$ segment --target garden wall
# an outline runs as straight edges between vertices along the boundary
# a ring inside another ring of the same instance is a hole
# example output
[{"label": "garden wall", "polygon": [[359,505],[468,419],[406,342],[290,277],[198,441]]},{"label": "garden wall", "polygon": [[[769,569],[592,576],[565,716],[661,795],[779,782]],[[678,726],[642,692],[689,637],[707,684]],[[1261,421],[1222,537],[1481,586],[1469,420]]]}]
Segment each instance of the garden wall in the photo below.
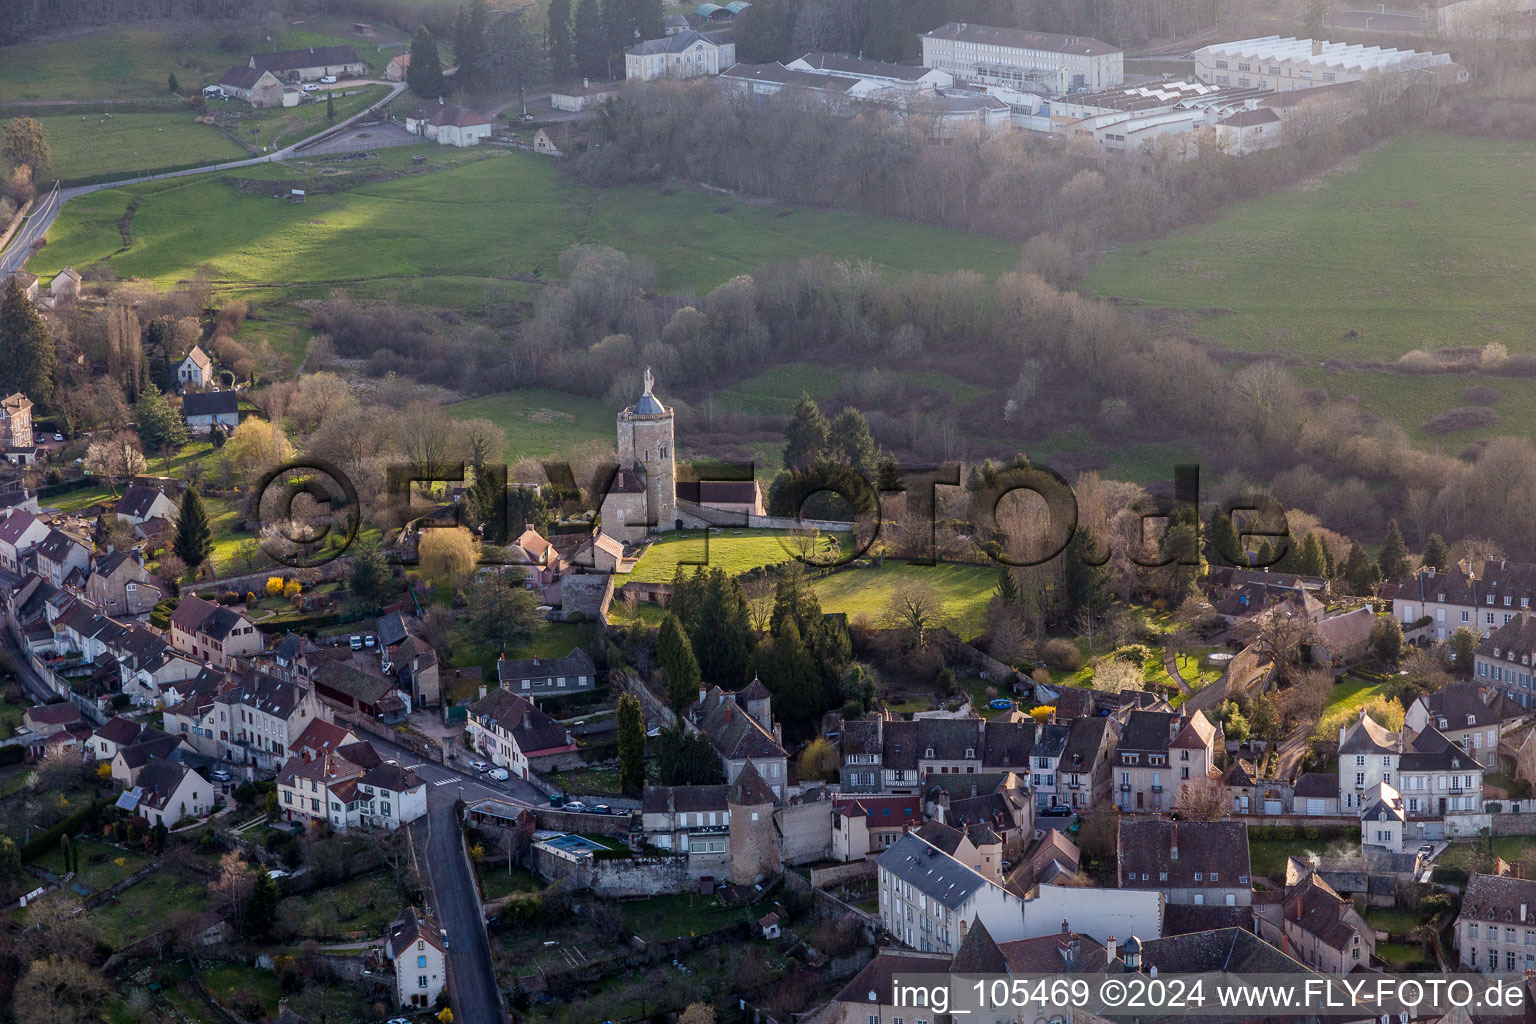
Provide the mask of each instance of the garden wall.
[{"label": "garden wall", "polygon": [[558,808],[539,807],[534,809],[537,827],[542,830],[584,833],[620,837],[627,837],[631,830],[631,816],[626,814],[604,814],[566,811]]},{"label": "garden wall", "polygon": [[876,862],[870,858],[846,863],[810,868],[810,884],[815,888],[820,888],[846,881],[874,877],[876,873]]},{"label": "garden wall", "polygon": [[695,891],[697,884],[689,870],[689,858],[685,856],[652,856],[604,859],[589,857],[573,860],[555,855],[536,846],[533,850],[533,866],[536,874],[551,881],[563,880],[574,890],[588,889],[600,895],[612,897],[642,897]]}]

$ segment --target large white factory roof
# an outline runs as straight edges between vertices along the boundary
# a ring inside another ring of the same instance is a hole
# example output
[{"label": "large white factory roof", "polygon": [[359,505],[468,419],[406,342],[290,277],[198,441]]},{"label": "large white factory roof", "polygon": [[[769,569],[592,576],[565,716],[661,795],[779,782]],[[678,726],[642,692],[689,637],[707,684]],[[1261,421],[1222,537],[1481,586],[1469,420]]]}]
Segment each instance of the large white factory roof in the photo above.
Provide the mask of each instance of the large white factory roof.
[{"label": "large white factory roof", "polygon": [[1451,63],[1450,55],[1355,44],[1276,36],[1267,36],[1207,46],[1197,51],[1197,56],[1279,62],[1284,61],[1321,68],[1335,68],[1348,71],[1399,71],[1414,67],[1424,67]]}]

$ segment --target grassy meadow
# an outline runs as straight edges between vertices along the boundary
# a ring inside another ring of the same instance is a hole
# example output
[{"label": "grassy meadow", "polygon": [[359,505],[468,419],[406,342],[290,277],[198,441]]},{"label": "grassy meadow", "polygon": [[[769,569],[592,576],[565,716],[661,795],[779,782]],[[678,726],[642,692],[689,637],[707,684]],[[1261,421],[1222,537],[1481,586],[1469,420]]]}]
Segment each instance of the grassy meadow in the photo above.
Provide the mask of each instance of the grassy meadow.
[{"label": "grassy meadow", "polygon": [[103,174],[193,164],[206,161],[244,158],[246,151],[215,126],[197,123],[190,107],[167,113],[116,113],[62,114],[40,118],[52,150],[54,175],[67,179]]},{"label": "grassy meadow", "polygon": [[[704,566],[723,569],[728,575],[737,576],[756,568],[781,564],[797,558],[797,550],[790,530],[721,529],[709,531],[707,539],[703,531],[685,531],[669,534],[652,544],[627,579],[642,582],[670,582],[680,565],[687,575]],[[827,533],[816,539],[815,557],[832,557],[833,545],[840,554],[849,539],[849,535]]]},{"label": "grassy meadow", "polygon": [[[121,28],[76,34],[54,41],[30,43],[0,50],[0,103],[70,100],[143,99],[168,98],[168,76],[175,74],[180,91],[189,94],[217,81],[230,66],[245,63],[251,54],[243,48],[221,49],[219,29],[199,26],[185,31],[148,27]],[[372,72],[379,72],[397,50],[378,51],[379,43],[399,37],[393,29],[381,28],[375,38],[354,35],[346,18],[337,18],[286,26],[263,51],[352,43]]]},{"label": "grassy meadow", "polygon": [[1512,352],[1536,350],[1536,310],[1529,298],[1536,283],[1536,190],[1529,185],[1536,170],[1536,143],[1407,133],[1307,184],[1234,207],[1218,220],[1152,243],[1123,245],[1092,269],[1080,285],[1084,291],[1184,311],[1191,331],[1239,351],[1295,353],[1309,359],[1393,359],[1410,350],[1501,342]]},{"label": "grassy meadow", "polygon": [[562,457],[579,444],[597,440],[613,441],[615,411],[601,401],[543,389],[522,389],[483,396],[444,407],[446,413],[454,419],[465,420],[480,418],[490,419],[506,431],[509,440],[505,455],[509,465],[525,457],[545,459]]},{"label": "grassy meadow", "polygon": [[[207,262],[221,281],[236,284],[398,284],[417,287],[438,277],[479,279],[483,285],[518,274],[554,278],[560,253],[576,242],[608,245],[655,262],[662,291],[706,290],[760,264],[818,253],[846,259],[880,258],[894,269],[935,271],[966,267],[997,274],[1014,264],[1016,248],[1003,242],[891,220],[767,205],[721,205],[720,197],[683,190],[671,195],[644,188],[595,191],[560,175],[550,160],[530,154],[514,153],[450,168],[308,197],[300,206],[271,198],[279,190],[257,186],[283,170],[254,175],[230,172],[146,183],[82,196],[68,204],[30,269],[43,274],[107,259],[121,277],[139,277],[167,286]],[[124,248],[118,222],[135,199],[131,246]]]},{"label": "grassy meadow", "polygon": [[846,613],[850,619],[866,618],[875,626],[883,623],[891,598],[898,587],[909,581],[929,586],[937,596],[948,626],[964,639],[971,639],[983,632],[986,625],[986,607],[996,587],[998,572],[997,567],[966,564],[941,564],[929,566],[887,561],[880,567],[850,569],[814,580],[813,587],[825,613]]}]

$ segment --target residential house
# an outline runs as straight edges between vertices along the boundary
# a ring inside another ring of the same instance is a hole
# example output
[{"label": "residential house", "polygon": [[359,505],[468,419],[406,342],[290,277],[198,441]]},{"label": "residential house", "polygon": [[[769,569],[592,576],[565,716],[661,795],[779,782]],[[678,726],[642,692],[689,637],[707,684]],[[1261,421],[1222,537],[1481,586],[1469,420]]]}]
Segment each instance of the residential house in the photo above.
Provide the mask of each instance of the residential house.
[{"label": "residential house", "polygon": [[1338,784],[1339,812],[1358,813],[1375,787],[1384,783],[1402,796],[1407,817],[1420,819],[1443,818],[1448,814],[1480,811],[1484,767],[1431,725],[1416,734],[1389,732],[1363,712],[1354,724],[1340,729]]},{"label": "residential house", "polygon": [[325,821],[338,830],[356,826],[361,822],[360,808],[365,801],[359,791],[359,781],[366,773],[366,769],[338,753],[326,753],[312,760],[292,756],[282,766],[275,778],[280,811],[286,821]]},{"label": "residential house", "polygon": [[[1532,661],[1536,658],[1536,617],[1528,610],[1522,609],[1492,631],[1477,649],[1475,656],[1475,679],[1480,683],[1494,686],[1507,698],[1525,708],[1532,706],[1533,675],[1536,671]],[[0,562],[5,558],[4,543],[5,525],[0,523]]]},{"label": "residential house", "polygon": [[154,825],[174,826],[187,819],[203,818],[213,809],[214,787],[196,772],[182,764],[167,758],[157,758],[145,764],[137,774],[133,787],[139,792],[136,813]]},{"label": "residential house", "polygon": [[738,695],[716,687],[700,693],[700,701],[689,710],[689,718],[710,741],[721,761],[728,782],[733,783],[749,760],[754,763],[776,796],[782,796],[788,781],[788,756],[782,745],[778,726],[772,722],[771,697],[759,680],[755,681]]},{"label": "residential house", "polygon": [[509,559],[525,567],[527,575],[524,585],[531,589],[539,590],[558,579],[562,560],[556,548],[530,524],[525,524],[525,530],[509,543],[506,549]]},{"label": "residential house", "polygon": [[162,727],[168,733],[180,737],[199,754],[222,760],[228,756],[233,738],[231,723],[232,711],[228,702],[219,700],[219,687],[195,687],[183,700],[167,706],[162,714]]},{"label": "residential house", "polygon": [[1282,907],[1284,950],[1305,964],[1323,973],[1345,974],[1358,969],[1369,969],[1375,952],[1375,931],[1355,908],[1353,901],[1343,897],[1314,872],[1308,872],[1299,883],[1286,888]]},{"label": "residential house", "polygon": [[236,658],[249,657],[262,649],[261,635],[252,622],[243,615],[229,607],[214,604],[194,595],[184,596],[171,616],[170,642],[178,650],[224,669],[231,669]]},{"label": "residential house", "polygon": [[125,790],[134,786],[146,765],[156,760],[178,758],[182,751],[189,749],[180,738],[153,728],[144,730],[136,741],[128,745],[120,747],[111,762],[111,776],[117,785]]},{"label": "residential house", "polygon": [[199,345],[194,345],[187,355],[177,367],[177,378],[179,389],[184,393],[189,390],[207,388],[213,383],[214,373],[213,361]]},{"label": "residential house", "polygon": [[22,509],[16,509],[0,523],[0,567],[9,572],[19,574],[23,571],[22,559],[48,536],[50,529],[41,519]]},{"label": "residential house", "polygon": [[1418,697],[1406,711],[1404,725],[1416,733],[1432,725],[1486,768],[1496,769],[1499,741],[1531,719],[1531,714],[1492,685],[1467,682],[1451,682],[1435,692]]},{"label": "residential house", "polygon": [[255,108],[268,108],[282,106],[283,86],[279,78],[270,71],[253,67],[231,66],[217,82],[219,92],[225,96],[245,101]]},{"label": "residential house", "polygon": [[1035,849],[1012,870],[1007,879],[1007,886],[1011,891],[1027,893],[1037,885],[1056,883],[1066,884],[1077,877],[1081,861],[1081,854],[1078,846],[1056,828],[1047,828]]},{"label": "residential house", "polygon": [[969,927],[980,920],[992,934],[1006,940],[1023,938],[1024,913],[1022,901],[998,884],[946,854],[914,833],[907,833],[876,860],[881,925],[908,948],[954,954]]},{"label": "residential house", "polygon": [[237,762],[254,764],[264,770],[273,770],[292,754],[291,743],[304,733],[313,720],[331,718],[329,709],[319,701],[315,690],[309,686],[287,682],[260,672],[254,672],[219,695],[218,700],[228,711],[231,734],[229,755]]},{"label": "residential house", "polygon": [[61,303],[71,301],[78,297],[82,278],[80,274],[71,267],[65,266],[53,278],[49,285],[50,299],[50,304],[56,307]]},{"label": "residential house", "polygon": [[1129,712],[1114,755],[1113,770],[1118,786],[1115,803],[1122,811],[1172,809],[1178,801],[1178,791],[1191,782],[1206,778],[1213,769],[1218,733],[1200,710],[1186,718],[1176,712],[1136,711]]},{"label": "residential house", "polygon": [[157,488],[146,485],[135,484],[128,487],[112,508],[116,517],[135,525],[140,525],[155,519],[174,520],[178,517],[178,505]]},{"label": "residential house", "polygon": [[0,446],[7,452],[34,449],[36,445],[32,422],[33,403],[22,393],[16,391],[0,400]]},{"label": "residential house", "polygon": [[1362,794],[1359,811],[1362,849],[1395,854],[1402,853],[1407,825],[1407,817],[1403,796],[1390,782],[1379,781]]},{"label": "residential house", "polygon": [[18,270],[11,273],[6,280],[8,286],[10,282],[14,282],[21,291],[25,298],[32,302],[36,302],[40,293],[38,276],[26,271]]},{"label": "residential house", "polygon": [[[618,88],[618,83],[601,82],[594,84],[588,79],[583,79],[580,85],[558,86],[551,89],[551,104],[554,109],[572,112],[581,112],[616,96]],[[676,34],[668,31],[668,35]]]},{"label": "residential house", "polygon": [[338,751],[361,741],[360,736],[346,727],[315,716],[288,745],[289,754],[312,761],[326,753]]},{"label": "residential house", "polygon": [[101,762],[111,762],[122,748],[135,744],[146,729],[153,729],[142,721],[114,716],[103,725],[95,730],[88,744],[88,757]]},{"label": "residential house", "polygon": [[1094,716],[1072,719],[1069,723],[1068,738],[1058,761],[1056,790],[1062,801],[1074,809],[1083,809],[1110,803],[1113,774],[1113,763],[1122,725],[1118,719]]},{"label": "residential house", "polygon": [[935,820],[929,820],[916,829],[915,834],[933,846],[997,884],[1003,884],[1003,842],[1001,837],[984,823],[977,823],[964,828],[956,828]]},{"label": "residential house", "polygon": [[1445,641],[1459,628],[1464,626],[1480,632],[1486,639],[1498,627],[1508,624],[1519,612],[1530,608],[1536,595],[1536,563],[1487,560],[1475,569],[1465,561],[1443,572],[1426,566],[1398,586],[1392,598],[1393,616],[1401,623],[1408,638],[1423,643]]},{"label": "residential house", "polygon": [[519,778],[529,778],[529,758],[575,750],[576,745],[569,731],[561,724],[541,711],[526,698],[499,687],[469,706],[466,725],[472,749],[484,755],[493,763]]},{"label": "residential house", "polygon": [[148,613],[164,597],[164,583],[147,570],[143,563],[141,554],[134,549],[118,549],[97,556],[85,585],[85,599],[107,615],[137,616]]},{"label": "residential house", "polygon": [[78,592],[84,592],[90,565],[90,546],[58,529],[50,529],[45,536],[33,549],[36,560],[36,571],[54,586],[62,589],[68,587]]},{"label": "residential house", "polygon": [[397,1002],[401,1008],[431,1008],[446,987],[446,946],[442,938],[443,932],[435,919],[414,906],[409,908],[403,918],[391,924],[385,950],[395,974]]},{"label": "residential house", "polygon": [[879,854],[892,845],[906,832],[922,824],[925,819],[922,802],[917,796],[853,796],[833,800],[832,836],[833,860],[848,862]]},{"label": "residential house", "polygon": [[641,832],[644,843],[658,849],[688,854],[702,864],[707,860],[716,877],[724,877],[728,871],[728,840],[730,812],[727,800],[729,785],[649,786],[644,789],[641,811]]},{"label": "residential house", "polygon": [[436,103],[425,102],[417,105],[406,117],[405,126],[407,131],[435,141],[439,144],[460,147],[475,146],[492,135],[494,119],[465,107],[444,104],[441,99]]},{"label": "residential house", "polygon": [[1281,779],[1264,778],[1255,762],[1242,758],[1234,758],[1221,781],[1226,790],[1230,808],[1234,814],[1259,814],[1274,815],[1295,812],[1294,786]]},{"label": "residential house", "polygon": [[387,676],[393,676],[402,690],[411,695],[413,707],[435,706],[441,701],[440,662],[434,649],[416,630],[420,627],[414,620],[408,621],[401,612],[393,612],[379,618],[377,633],[382,672]]},{"label": "residential house", "polygon": [[1339,615],[1325,617],[1315,624],[1313,640],[1305,647],[1304,655],[1316,664],[1340,671],[1365,659],[1369,653],[1369,639],[1377,621],[1375,613],[1368,607],[1361,607]]},{"label": "residential house", "polygon": [[1460,912],[1455,924],[1455,937],[1459,963],[1466,968],[1493,973],[1508,973],[1536,969],[1536,881],[1509,876],[1477,873],[1468,881],[1462,900]]},{"label": "residential house", "polygon": [[686,78],[719,74],[736,63],[735,43],[723,34],[712,32],[703,33],[690,29],[682,32],[643,42],[625,50],[626,80],[648,81],[663,78]]},{"label": "residential house", "polygon": [[1035,804],[1027,785],[1027,777],[1014,772],[998,772],[975,775],[930,775],[925,779],[924,808],[928,815],[956,828],[985,825],[1002,837],[1011,857],[1018,854],[1032,837]]},{"label": "residential house", "polygon": [[335,45],[276,52],[252,54],[248,67],[270,72],[284,82],[301,82],[316,81],[324,77],[362,77],[368,70],[351,45]]},{"label": "residential house", "polygon": [[83,721],[82,712],[76,704],[67,700],[59,703],[38,705],[27,709],[23,714],[21,726],[35,734],[49,734]]},{"label": "residential house", "polygon": [[363,799],[361,811],[361,824],[392,830],[423,817],[427,813],[426,794],[426,783],[411,769],[403,767],[393,760],[386,760],[367,771],[357,782],[358,795]]},{"label": "residential house", "polygon": [[596,668],[590,656],[581,647],[575,647],[565,656],[557,658],[507,659],[503,656],[497,661],[497,674],[500,685],[512,692],[533,700],[592,691],[596,685]]},{"label": "residential house", "polygon": [[1168,903],[1182,905],[1251,906],[1252,892],[1247,824],[1237,821],[1178,821],[1159,818],[1122,818],[1118,824],[1117,846],[1118,884],[1121,889],[1153,889],[1165,893]]},{"label": "residential house", "polygon": [[[1066,748],[1071,732],[1071,726],[1066,724],[1044,723],[1037,728],[1033,748],[1029,752],[1030,785],[1035,795],[1037,811],[1059,806],[1071,806],[1072,791],[1058,785],[1058,775],[1062,755]],[[993,729],[988,728],[988,740],[990,744]]]},{"label": "residential house", "polygon": [[940,1015],[931,1011],[898,1003],[895,994],[895,977],[949,974],[952,955],[946,952],[919,952],[882,948],[835,996],[837,1015],[831,1019],[837,1024],[888,1024],[899,1019],[915,1024],[937,1024]]},{"label": "residential house", "polygon": [[228,433],[232,433],[239,424],[238,395],[233,391],[205,391],[182,395],[182,411],[190,432],[197,435],[208,435],[216,425]]},{"label": "residential house", "polygon": [[1265,614],[1282,614],[1288,616],[1302,616],[1315,623],[1323,618],[1327,606],[1309,589],[1276,582],[1254,581],[1245,584],[1233,592],[1214,601],[1212,607],[1228,625],[1234,627],[1254,622]]}]

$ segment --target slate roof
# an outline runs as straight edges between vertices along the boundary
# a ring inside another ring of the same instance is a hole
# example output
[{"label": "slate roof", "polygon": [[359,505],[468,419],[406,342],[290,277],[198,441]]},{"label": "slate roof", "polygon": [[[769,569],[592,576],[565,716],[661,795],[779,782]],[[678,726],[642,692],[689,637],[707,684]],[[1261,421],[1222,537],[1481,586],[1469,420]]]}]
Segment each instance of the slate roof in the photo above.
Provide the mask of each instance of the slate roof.
[{"label": "slate roof", "polygon": [[358,780],[359,784],[397,793],[413,790],[423,785],[421,778],[413,771],[390,761],[385,761],[371,769]]},{"label": "slate roof", "polygon": [[817,52],[808,52],[798,59],[815,68],[830,72],[866,77],[889,78],[916,82],[933,69],[922,66],[905,65],[862,59],[844,54]]},{"label": "slate roof", "polygon": [[[725,36],[718,33],[703,33],[690,29],[683,32],[657,39],[647,40],[626,50],[626,55],[640,56],[667,53],[681,53],[697,42],[702,41],[718,46],[728,41]],[[638,401],[633,410],[638,413],[655,414],[650,409],[641,409]]]},{"label": "slate roof", "polygon": [[1196,905],[1170,904],[1165,905],[1163,920],[1163,934],[1167,936],[1220,929],[1235,928],[1250,931],[1254,931],[1254,909],[1250,906],[1228,906],[1217,904]]},{"label": "slate roof", "polygon": [[1042,731],[1042,745],[1045,749],[1036,750],[1035,723],[1031,720],[1024,722],[991,721],[986,723],[981,754],[984,769],[993,770],[1004,769],[1023,770],[1028,768],[1030,756],[1050,756],[1050,746],[1058,750],[1065,742],[1068,730],[1065,725],[1046,725]]},{"label": "slate roof", "polygon": [[727,796],[730,786],[722,785],[645,786],[642,801],[642,813],[655,814],[723,811],[727,810]]},{"label": "slate roof", "polygon": [[209,617],[218,606],[198,596],[190,594],[183,597],[171,617],[171,621],[174,626],[184,632],[194,634],[198,632],[205,619]]},{"label": "slate roof", "polygon": [[402,642],[411,632],[402,613],[396,610],[379,617],[376,626],[377,637],[379,644],[386,648]]},{"label": "slate roof", "polygon": [[232,391],[190,393],[182,397],[182,413],[187,417],[238,414],[238,396]]},{"label": "slate roof", "polygon": [[524,698],[501,687],[488,692],[487,696],[469,705],[468,714],[483,721],[486,726],[498,725],[512,735],[525,755],[537,751],[566,746],[569,742],[565,727]]},{"label": "slate roof", "polygon": [[218,81],[218,86],[239,90],[248,90],[254,87],[266,72],[264,68],[255,68],[247,66],[231,66]]},{"label": "slate roof", "polygon": [[445,952],[441,937],[441,930],[436,920],[418,908],[410,907],[402,919],[391,924],[389,936],[389,947],[397,957],[407,953],[418,940],[423,940],[441,952]]},{"label": "slate roof", "polygon": [[966,832],[952,827],[935,819],[926,821],[916,831],[916,835],[953,858],[960,845],[966,838]]},{"label": "slate roof", "polygon": [[[1506,875],[1502,876],[1478,873],[1469,880],[1462,902],[1461,916],[1465,918],[1519,923],[1536,919],[1536,879],[1522,879]],[[1525,917],[1520,914],[1523,906],[1525,910]]]},{"label": "slate roof", "polygon": [[897,770],[915,770],[918,765],[918,723],[914,721],[891,721],[884,724],[883,762],[882,767]]},{"label": "slate roof", "polygon": [[1298,780],[1293,794],[1299,800],[1305,798],[1337,798],[1339,794],[1338,779],[1337,774],[1329,773],[1316,772],[1303,774]]},{"label": "slate roof", "polygon": [[1169,749],[1172,725],[1179,718],[1176,713],[1136,710],[1129,714],[1117,745],[1117,758],[1128,752],[1141,754],[1152,753],[1164,753]]},{"label": "slate roof", "polygon": [[1062,750],[1059,762],[1059,771],[1078,773],[1091,771],[1097,761],[1104,745],[1105,733],[1113,730],[1114,726],[1109,718],[1091,717],[1074,719],[1069,723],[1067,740]]},{"label": "slate roof", "polygon": [[957,974],[1007,974],[1008,962],[1002,951],[990,934],[983,921],[978,918],[964,936],[950,966],[950,972]]},{"label": "slate roof", "polygon": [[61,564],[67,560],[73,548],[88,550],[81,541],[57,529],[51,529],[47,535],[34,549],[38,556],[56,564]]},{"label": "slate roof", "polygon": [[951,957],[940,954],[925,954],[909,951],[881,951],[840,990],[836,998],[840,1002],[850,1004],[880,1004],[890,997],[893,979],[896,975],[943,974],[949,973]]},{"label": "slate roof", "polygon": [[[1509,720],[1527,717],[1530,713],[1492,687],[1484,688],[1470,682],[1451,682],[1435,692],[1421,696],[1418,700],[1429,714],[1430,721],[1443,729],[1454,730],[1492,726]],[[1439,718],[1445,718],[1445,725],[1439,725]]]},{"label": "slate roof", "polygon": [[328,662],[315,669],[311,675],[315,682],[363,704],[375,705],[395,690],[394,683],[387,678],[363,671],[346,662]]},{"label": "slate roof", "polygon": [[102,739],[120,746],[131,744],[138,738],[145,728],[143,723],[118,716],[114,716],[94,732],[95,737]]},{"label": "slate roof", "polygon": [[777,805],[781,802],[779,798],[749,758],[728,790],[728,802],[740,806]]},{"label": "slate roof", "polygon": [[1349,947],[1358,933],[1345,919],[1345,915],[1354,908],[1352,902],[1343,898],[1326,882],[1313,873],[1284,894],[1283,913],[1286,921],[1295,923],[1303,930],[1315,936],[1331,949],[1342,951]]},{"label": "slate roof", "polygon": [[225,703],[238,704],[280,719],[287,719],[304,699],[307,691],[301,686],[281,680],[261,672],[252,672],[238,686],[231,689],[220,697]]},{"label": "slate roof", "polygon": [[350,45],[334,45],[292,50],[253,54],[250,61],[254,68],[276,72],[315,67],[345,65],[362,63],[354,47]]},{"label": "slate roof", "polygon": [[1459,770],[1481,766],[1468,753],[1438,730],[1431,724],[1414,737],[1409,744],[1409,750],[1402,755],[1399,762],[1399,771],[1418,771]]},{"label": "slate roof", "polygon": [[13,546],[17,543],[31,526],[40,521],[25,509],[18,509],[0,522],[0,542]]},{"label": "slate roof", "polygon": [[[1516,662],[1522,656],[1529,658],[1536,655],[1536,616],[1521,613],[1517,615],[1494,631],[1477,649],[1478,656],[1493,660]],[[1520,664],[1529,665],[1529,661],[1521,661]],[[1496,649],[1500,654],[1494,655]]]},{"label": "slate roof", "polygon": [[1403,752],[1401,738],[1378,723],[1368,715],[1362,714],[1356,722],[1347,728],[1339,747],[1339,754],[1371,754],[1375,753],[1394,754]]},{"label": "slate roof", "polygon": [[728,760],[751,758],[762,760],[788,757],[780,743],[737,703],[734,697],[716,689],[709,693],[696,724],[708,738],[720,756]]},{"label": "slate roof", "polygon": [[120,750],[119,755],[130,770],[141,768],[156,759],[167,758],[180,746],[180,740],[176,737],[152,730],[158,734],[149,738],[150,729],[146,729],[137,742]]},{"label": "slate roof", "polygon": [[1176,821],[1158,818],[1123,818],[1119,821],[1118,848],[1119,885],[1123,888],[1157,889],[1180,888],[1228,888],[1245,886],[1250,872],[1249,844],[1246,824],[1239,821]]},{"label": "slate roof", "polygon": [[[1072,972],[1101,972],[1107,968],[1106,949],[1091,937],[1076,933],[1055,933],[1033,938],[1004,942],[998,946],[1009,972],[1016,976],[1023,974],[1054,974]],[[1073,951],[1073,959],[1069,962],[1066,956],[1068,949]]]},{"label": "slate roof", "polygon": [[979,873],[942,852],[913,833],[906,833],[881,854],[877,861],[878,866],[950,910],[958,909],[978,891],[990,883]]},{"label": "slate roof", "polygon": [[555,658],[511,659],[499,659],[497,665],[498,679],[503,683],[557,677],[595,676],[596,668],[591,658],[581,647],[575,647],[566,656]]},{"label": "slate roof", "polygon": [[144,765],[135,782],[135,786],[142,791],[141,802],[161,811],[167,810],[166,804],[191,770],[182,764],[163,758],[155,758]]},{"label": "slate roof", "polygon": [[1154,939],[1141,939],[1143,970],[1156,966],[1160,973],[1199,973],[1209,971],[1229,971],[1239,973],[1285,973],[1306,972],[1304,966],[1249,931],[1235,927]]}]

